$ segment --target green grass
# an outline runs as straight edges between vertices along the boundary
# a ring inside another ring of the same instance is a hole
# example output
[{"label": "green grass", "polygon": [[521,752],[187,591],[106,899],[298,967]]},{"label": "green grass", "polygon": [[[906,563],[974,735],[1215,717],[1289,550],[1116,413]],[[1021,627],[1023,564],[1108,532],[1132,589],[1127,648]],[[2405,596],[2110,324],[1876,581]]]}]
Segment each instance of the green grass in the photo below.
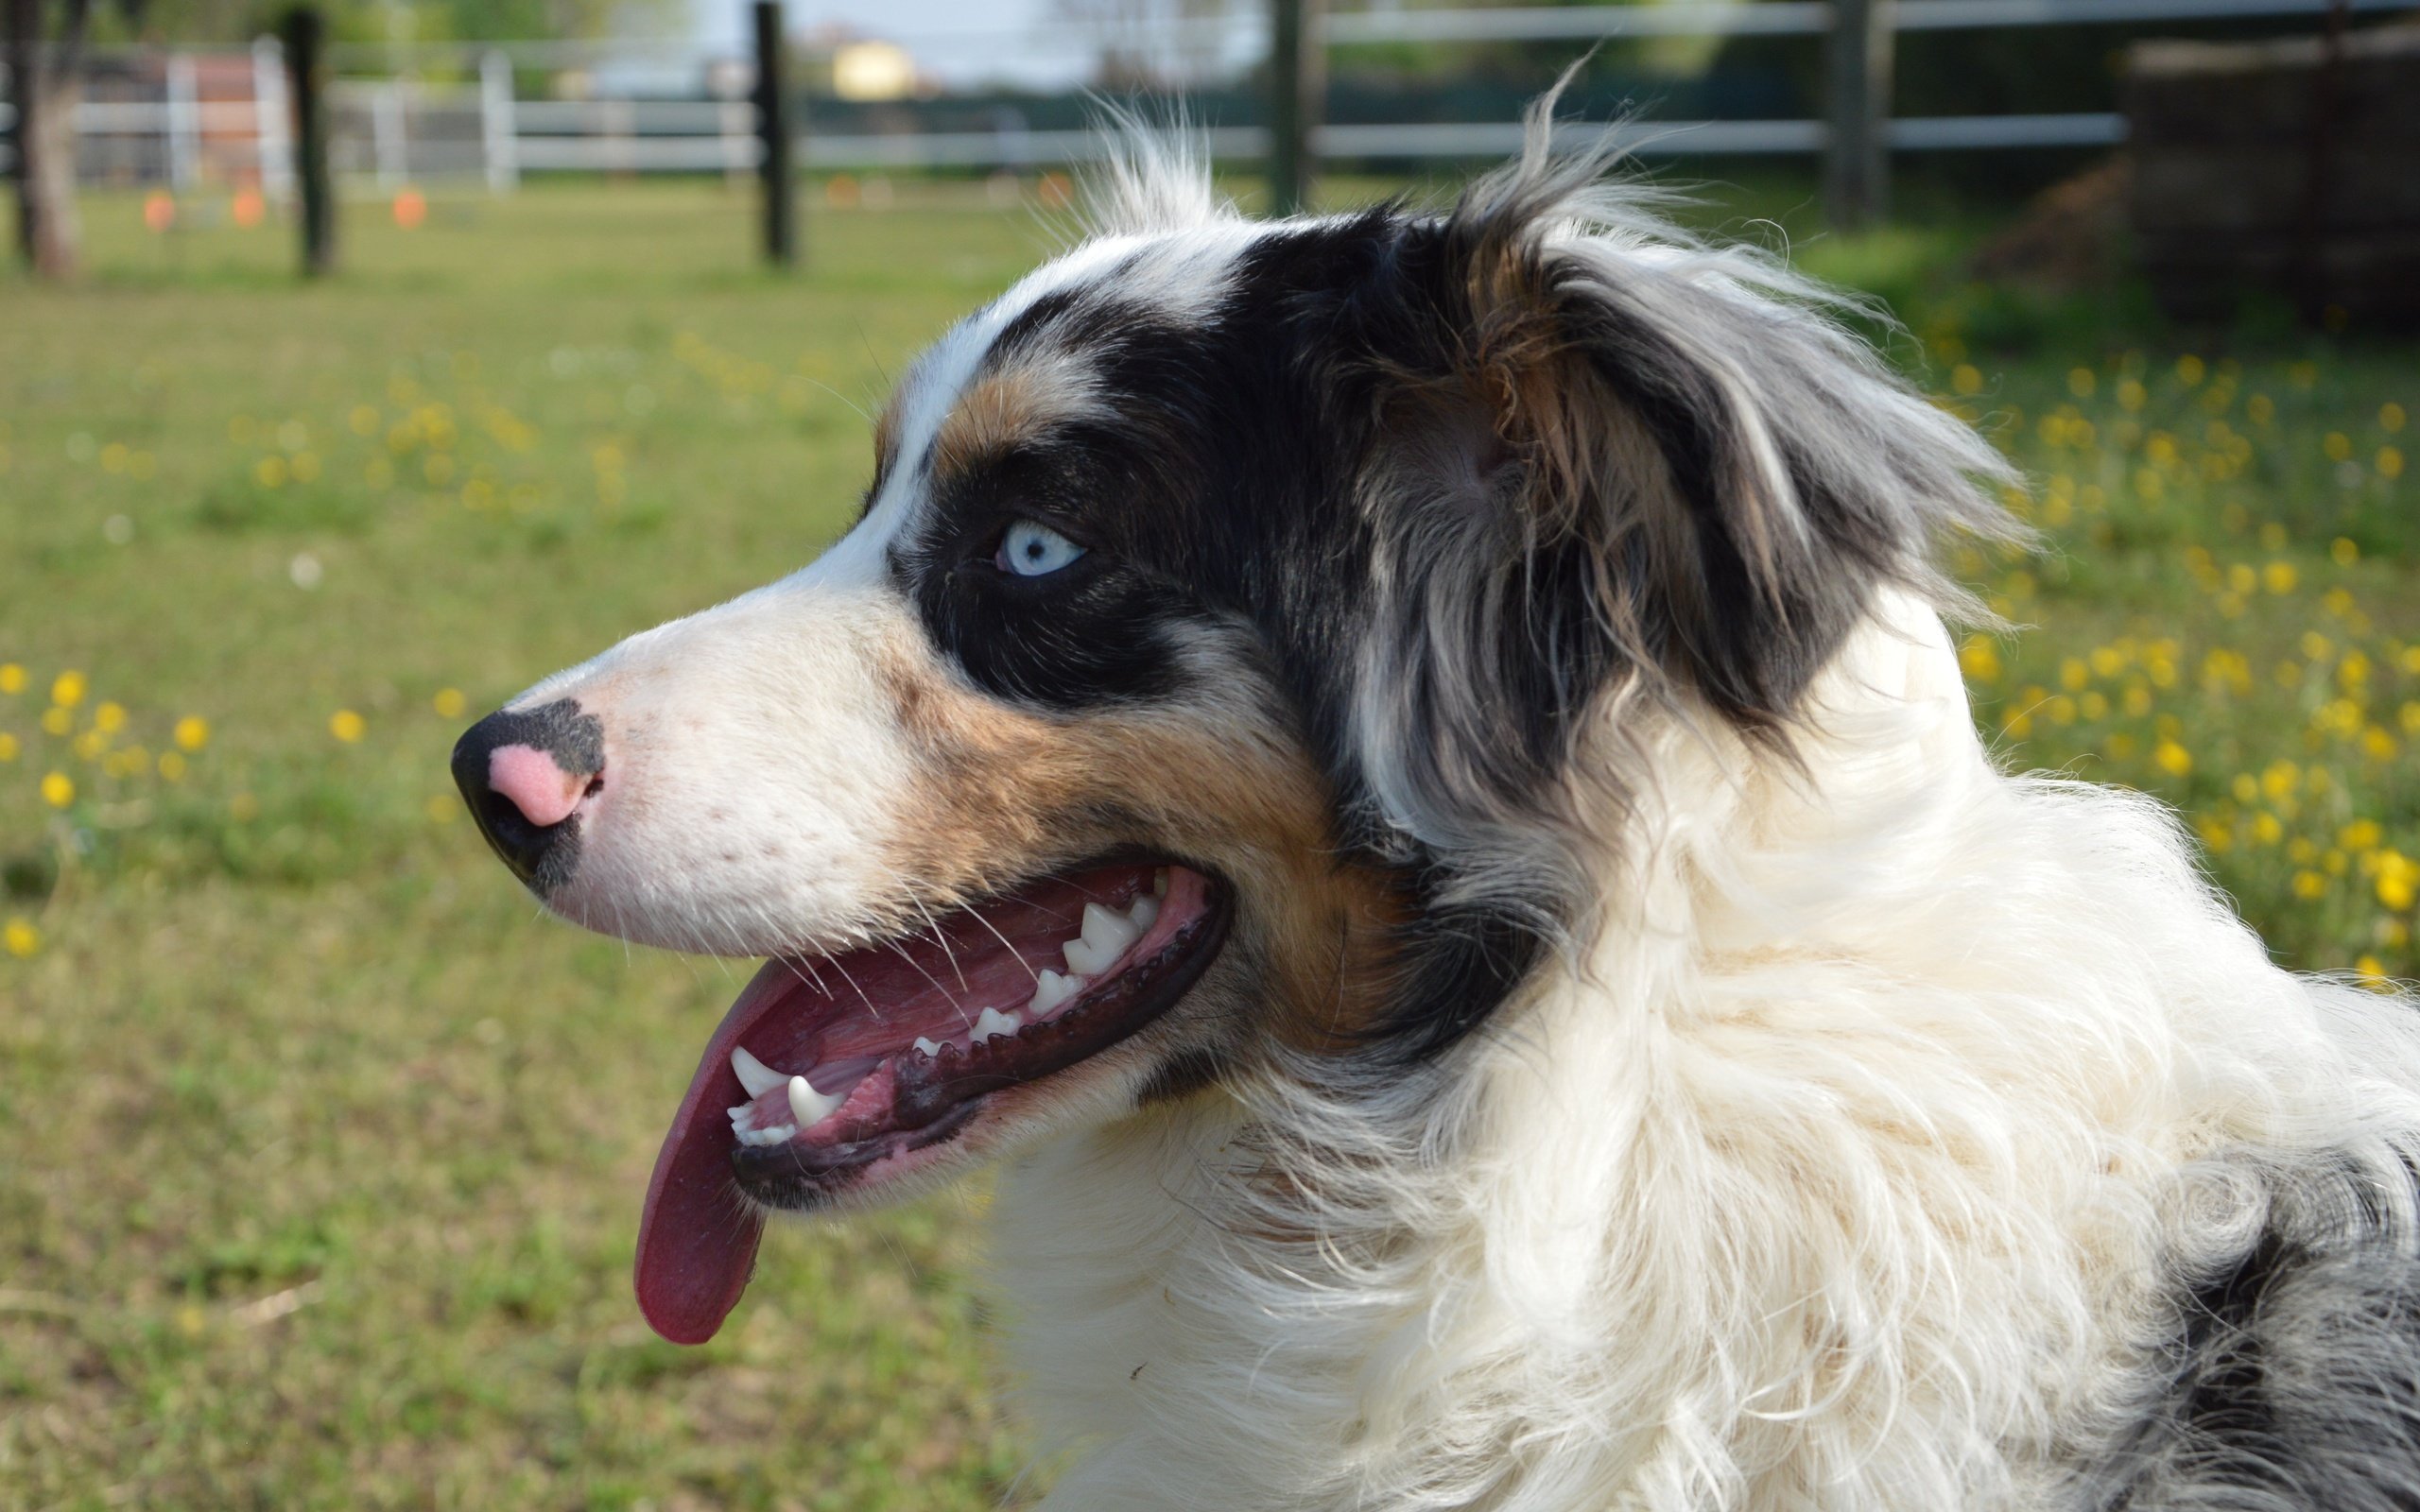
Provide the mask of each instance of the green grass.
[{"label": "green grass", "polygon": [[[812,271],[782,280],[752,270],[746,197],[693,185],[533,190],[507,203],[441,199],[413,233],[349,206],[344,275],[298,289],[283,234],[210,225],[152,237],[131,198],[93,199],[94,278],[64,293],[0,279],[0,1505],[977,1507],[1011,1494],[1022,1461],[989,1393],[971,1244],[979,1191],[841,1228],[776,1230],[758,1283],[721,1340],[691,1352],[651,1340],[627,1293],[637,1204],[658,1137],[740,969],[626,949],[543,920],[460,819],[442,773],[462,717],[639,627],[713,602],[806,560],[847,519],[867,464],[864,414],[915,348],[1052,246],[1040,221],[948,189],[904,190],[896,210],[811,217]],[[2168,333],[2126,292],[2095,301],[1971,289],[1952,271],[1970,232],[1954,225],[1804,247],[1816,267],[1886,292],[1914,333],[1895,349],[1985,421],[2041,480],[2046,558],[1963,564],[2026,635],[1968,643],[1982,719],[2015,760],[2146,786],[2187,806],[2215,844],[2214,872],[2295,965],[2412,971],[2409,856],[2420,855],[2420,557],[2391,404],[2420,411],[2409,349]],[[1771,212],[1759,198],[1710,206],[1710,220]]]}]

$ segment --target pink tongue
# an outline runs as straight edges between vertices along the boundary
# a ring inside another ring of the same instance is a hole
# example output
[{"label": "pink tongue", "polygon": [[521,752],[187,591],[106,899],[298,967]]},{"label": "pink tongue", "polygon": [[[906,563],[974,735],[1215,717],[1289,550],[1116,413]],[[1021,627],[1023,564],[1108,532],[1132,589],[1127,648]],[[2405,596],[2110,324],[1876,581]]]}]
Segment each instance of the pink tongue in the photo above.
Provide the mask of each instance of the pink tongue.
[{"label": "pink tongue", "polygon": [[729,1065],[730,1049],[766,995],[787,986],[792,977],[776,962],[770,962],[738,997],[710,1042],[655,1162],[641,1220],[633,1279],[640,1309],[654,1331],[673,1344],[700,1345],[713,1337],[748,1285],[764,1227],[763,1214],[744,1200],[732,1179],[729,1162],[735,1141],[723,1108],[744,1095]]}]

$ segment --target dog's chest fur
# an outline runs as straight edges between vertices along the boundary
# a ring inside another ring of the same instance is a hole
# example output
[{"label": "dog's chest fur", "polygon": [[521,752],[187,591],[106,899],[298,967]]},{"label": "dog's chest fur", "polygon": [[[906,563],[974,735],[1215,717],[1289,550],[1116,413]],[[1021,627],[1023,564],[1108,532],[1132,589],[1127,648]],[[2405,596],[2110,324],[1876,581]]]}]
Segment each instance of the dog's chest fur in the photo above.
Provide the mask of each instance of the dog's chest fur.
[{"label": "dog's chest fur", "polygon": [[1661,802],[1643,806],[1597,944],[1430,1077],[1356,1089],[1272,1073],[1251,1093],[1159,1112],[1055,1144],[1011,1168],[996,1204],[998,1277],[1015,1304],[1011,1362],[1048,1442],[1074,1451],[1049,1507],[1908,1508],[2061,1506],[2171,1504],[2135,1442],[2170,1380],[2183,1276],[2223,1267],[2254,1245],[2298,1169],[2390,1171],[2420,1125],[2410,1030],[2359,997],[2282,973],[2197,881],[2169,820],[2134,795],[1998,776],[1970,731],[1949,646],[1930,615],[1910,609],[1870,628],[1828,680],[1826,735],[1795,775],[1680,729],[1663,737]]}]

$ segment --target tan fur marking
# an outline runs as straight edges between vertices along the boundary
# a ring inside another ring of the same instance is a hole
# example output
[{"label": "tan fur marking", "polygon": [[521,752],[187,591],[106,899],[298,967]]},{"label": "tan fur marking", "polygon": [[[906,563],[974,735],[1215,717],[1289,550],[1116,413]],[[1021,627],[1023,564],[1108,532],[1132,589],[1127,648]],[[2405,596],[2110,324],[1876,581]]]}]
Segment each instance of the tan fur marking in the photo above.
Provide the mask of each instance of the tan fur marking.
[{"label": "tan fur marking", "polygon": [[874,421],[873,438],[876,469],[875,475],[877,485],[890,474],[897,459],[902,424],[901,401],[895,394]]},{"label": "tan fur marking", "polygon": [[1223,874],[1242,896],[1229,956],[1258,962],[1265,973],[1253,995],[1260,1028],[1292,1049],[1332,1054],[1356,1045],[1383,1005],[1394,931],[1409,912],[1393,878],[1337,854],[1325,784],[1296,743],[1244,709],[1216,706],[1207,719],[1177,713],[1116,713],[1054,719],[1011,709],[962,689],[913,656],[893,656],[885,670],[901,723],[925,756],[923,790],[905,809],[924,817],[891,861],[897,874],[922,879],[934,893],[923,901],[937,911],[1122,845],[1139,845],[1196,858]]},{"label": "tan fur marking", "polygon": [[983,374],[968,386],[939,427],[930,451],[936,476],[963,475],[981,461],[1035,436],[1050,423],[1080,412],[1086,402],[1080,380],[1064,362],[1028,361]]}]

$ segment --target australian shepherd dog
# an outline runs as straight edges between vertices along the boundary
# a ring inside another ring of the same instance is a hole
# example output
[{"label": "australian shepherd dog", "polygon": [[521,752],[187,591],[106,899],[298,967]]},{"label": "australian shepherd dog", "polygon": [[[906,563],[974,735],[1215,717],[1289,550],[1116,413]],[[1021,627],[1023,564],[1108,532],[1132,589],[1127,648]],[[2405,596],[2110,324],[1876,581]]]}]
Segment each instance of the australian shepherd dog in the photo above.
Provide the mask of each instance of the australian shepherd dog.
[{"label": "australian shepherd dog", "polygon": [[812,565],[544,679],[463,736],[453,769],[493,848],[557,915],[633,941],[769,960],[708,1039],[647,1192],[635,1268],[639,1307],[666,1339],[704,1341],[742,1297],[767,1217],[887,1204],[989,1162],[1007,1361],[1061,1509],[2354,1509],[2420,1507],[2420,1042],[2411,1001],[2282,971],[2204,878],[2174,817],[2141,794],[2004,770],[1973,725],[1947,625],[1973,609],[1935,561],[1944,535],[2011,539],[2005,461],[1845,332],[1837,300],[1763,253],[1683,233],[1591,156],[1553,157],[1538,113],[1527,155],[1454,202],[1269,221],[1238,216],[1180,150],[1141,144],[1106,174],[1089,237],[944,335],[890,401],[857,523]]}]

